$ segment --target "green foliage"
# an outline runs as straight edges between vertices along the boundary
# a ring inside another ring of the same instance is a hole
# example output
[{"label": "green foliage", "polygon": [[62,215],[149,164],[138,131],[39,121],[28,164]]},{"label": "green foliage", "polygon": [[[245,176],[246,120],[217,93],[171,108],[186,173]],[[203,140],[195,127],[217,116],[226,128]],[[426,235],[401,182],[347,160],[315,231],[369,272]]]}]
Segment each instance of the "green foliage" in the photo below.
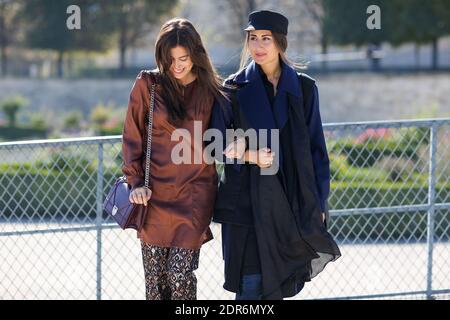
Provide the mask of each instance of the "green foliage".
[{"label": "green foliage", "polygon": [[123,74],[125,67],[125,58],[126,50],[132,46],[138,46],[149,32],[159,28],[163,16],[174,8],[178,0],[136,0],[132,1],[124,0],[111,0],[100,5],[100,10],[103,17],[102,22],[106,28],[116,35],[120,56],[119,74]]},{"label": "green foliage", "polygon": [[[388,11],[388,0],[360,0],[356,1],[352,0],[323,0],[324,11],[327,13],[324,18],[324,31],[331,42],[339,44],[353,44],[360,46],[367,44],[380,44],[386,39],[390,30],[386,30],[384,22],[386,18],[386,11]],[[377,5],[381,8],[382,22],[382,26],[381,30],[369,30],[366,25],[368,16],[366,10],[371,5]]]},{"label": "green foliage", "polygon": [[126,112],[126,108],[116,108],[112,105],[107,105],[99,104],[95,106],[90,115],[90,124],[95,130],[95,135],[121,135],[123,130],[124,122],[124,115]]},{"label": "green foliage", "polygon": [[423,145],[429,145],[430,139],[430,129],[425,127],[415,127],[413,128],[407,128],[403,130],[402,138],[400,139],[399,148],[405,147],[408,146],[412,148],[416,149]]},{"label": "green foliage", "polygon": [[78,111],[74,111],[65,117],[64,122],[64,127],[67,129],[79,129],[81,125],[82,118],[82,114]]},{"label": "green foliage", "polygon": [[403,148],[396,140],[387,140],[369,139],[368,141],[358,144],[346,141],[335,143],[331,149],[331,152],[337,153],[341,153],[347,157],[348,164],[357,167],[371,167],[383,156],[407,157],[409,159],[417,159],[416,148],[412,145],[406,146]]},{"label": "green foliage", "polygon": [[[96,217],[96,199],[97,171],[96,164],[79,155],[64,153],[51,155],[48,160],[42,160],[31,163],[0,164],[0,176],[3,182],[0,186],[0,193],[9,195],[0,199],[0,214],[5,218],[13,215],[22,216],[51,217],[58,220],[63,217],[71,221],[75,217],[83,219]],[[111,184],[120,173],[120,166],[111,166],[103,170],[104,181],[103,196],[108,192]],[[15,208],[22,208],[19,213]]]},{"label": "green foliage", "polygon": [[97,129],[101,127],[107,122],[110,117],[110,116],[112,109],[111,107],[104,106],[103,104],[99,104],[95,106],[90,115],[90,120],[92,121],[94,125]]},{"label": "green foliage", "polygon": [[122,36],[130,44],[137,36],[145,34],[149,24],[160,23],[161,16],[170,11],[174,8],[178,1],[179,0],[167,0],[163,1],[155,0],[136,0],[131,2],[127,0],[111,0],[101,6],[102,13],[110,19],[104,21],[111,31],[123,32]]},{"label": "green foliage", "polygon": [[45,163],[40,161],[37,165],[38,168],[48,168],[48,169],[61,172],[62,171],[66,172],[83,173],[94,173],[95,169],[92,162],[84,157],[75,155],[65,154],[56,153],[51,155],[50,159]]},{"label": "green foliage", "polygon": [[[21,13],[27,22],[27,26],[25,36],[27,45],[32,48],[45,49],[49,49],[61,52],[76,50],[101,51],[106,50],[110,41],[111,31],[107,29],[103,22],[101,13],[99,6],[99,1],[91,0],[86,0],[76,3],[70,0],[27,0],[25,6],[23,6]],[[69,16],[66,12],[67,8],[74,3],[80,7],[81,15],[81,30],[69,30],[66,25],[66,21]]]},{"label": "green foliage", "polygon": [[1,138],[7,141],[14,141],[28,139],[43,139],[47,138],[47,129],[43,128],[34,128],[12,127],[0,127],[0,138]]},{"label": "green foliage", "polygon": [[[14,164],[0,164],[0,174],[3,182],[0,186],[0,193],[11,195],[0,199],[0,211],[3,217],[9,217],[13,214],[25,216],[37,215],[41,217],[51,216],[56,219],[63,217],[69,222],[75,217],[79,219],[96,219],[96,200],[97,172],[94,164],[90,164],[84,160],[76,157],[68,158],[64,155],[63,160],[53,157],[48,161],[36,163]],[[391,241],[424,240],[426,232],[426,212],[411,213],[401,212],[387,214],[353,215],[332,217],[330,231],[339,241],[363,241],[374,240]],[[426,203],[428,187],[426,183],[368,183],[341,181],[332,181],[329,203],[332,210],[350,208],[379,207],[399,205],[422,204]],[[120,166],[104,169],[103,198],[109,190],[111,184],[120,173]],[[450,183],[437,185],[437,202],[446,202],[450,197]],[[437,222],[450,220],[450,210],[439,210],[435,213]],[[435,236],[444,239],[450,239],[450,229],[438,228],[437,224]],[[19,213],[13,210],[18,207],[23,208]]]},{"label": "green foliage", "polygon": [[[389,243],[404,243],[425,242],[427,238],[427,211],[419,212],[395,212],[379,214],[355,214],[331,218],[331,227],[329,231],[340,243],[378,243],[382,242]],[[438,223],[435,229],[435,238],[444,241],[450,240],[450,228],[445,229],[446,223]],[[450,220],[450,210],[436,210],[435,220],[441,222]]]},{"label": "green foliage", "polygon": [[34,114],[31,116],[30,123],[31,127],[35,129],[41,130],[45,130],[49,127],[48,126],[44,117],[42,114]]},{"label": "green foliage", "polygon": [[[361,181],[351,181],[350,179],[345,181],[331,181],[331,192],[329,200],[330,208],[337,209],[375,207],[402,206],[402,205],[421,204],[427,203],[428,189],[427,182],[417,181],[419,182],[393,182],[387,181],[383,182]],[[442,202],[448,201],[450,194],[450,183],[445,184],[437,184],[438,193],[442,190],[438,200]]]},{"label": "green foliage", "polygon": [[0,107],[6,116],[8,120],[8,125],[13,128],[16,124],[16,119],[19,109],[26,105],[28,102],[28,100],[21,96],[12,96],[6,98],[0,103]]},{"label": "green foliage", "polygon": [[123,123],[119,123],[119,124],[113,127],[101,127],[99,133],[99,134],[103,136],[114,135],[121,135],[123,130]]},{"label": "green foliage", "polygon": [[[0,211],[3,217],[9,217],[13,215],[19,215],[24,217],[31,216],[46,218],[50,217],[59,221],[71,221],[75,217],[80,219],[95,218],[96,214],[96,175],[87,173],[77,174],[74,172],[65,175],[53,170],[52,171],[40,170],[33,173],[27,172],[18,172],[10,170],[0,173],[5,182],[0,188],[1,193],[6,195],[6,190],[8,190],[9,197],[4,197],[0,199]],[[106,174],[105,178],[112,179],[111,174]],[[17,212],[17,207],[24,208]]]},{"label": "green foliage", "polygon": [[[332,42],[343,45],[354,44],[359,46],[367,44],[380,44],[385,41],[395,45],[399,45],[407,42],[428,43],[442,36],[450,35],[450,2],[446,0],[423,1],[419,0],[336,0],[324,0],[323,3],[326,14],[324,20],[324,29],[328,37]],[[366,11],[370,5],[378,5],[381,10],[381,30],[369,30],[365,24],[369,16]]]},{"label": "green foliage", "polygon": [[330,174],[332,178],[333,179],[339,181],[341,180],[347,175],[349,168],[347,161],[345,156],[341,155],[338,155],[334,153],[330,153],[329,155],[330,165]]},{"label": "green foliage", "polygon": [[[415,212],[405,212],[401,211],[383,214],[355,214],[332,217],[330,233],[341,241],[375,241],[379,240],[386,241],[422,241],[426,239],[427,221],[427,211]],[[363,208],[419,205],[427,203],[428,195],[428,184],[424,183],[381,183],[340,181],[332,182],[329,203],[330,210],[354,208]],[[436,185],[437,203],[446,203],[450,198],[450,183]],[[450,241],[450,229],[440,228],[436,225],[435,237]],[[436,221],[450,221],[450,210],[436,210]]]},{"label": "green foliage", "polygon": [[429,43],[435,39],[450,34],[450,3],[446,0],[420,1],[422,0],[391,0],[389,2],[392,7],[392,13],[389,19],[391,26],[390,42],[395,45],[398,45],[409,42],[414,42],[420,44],[424,44]]}]

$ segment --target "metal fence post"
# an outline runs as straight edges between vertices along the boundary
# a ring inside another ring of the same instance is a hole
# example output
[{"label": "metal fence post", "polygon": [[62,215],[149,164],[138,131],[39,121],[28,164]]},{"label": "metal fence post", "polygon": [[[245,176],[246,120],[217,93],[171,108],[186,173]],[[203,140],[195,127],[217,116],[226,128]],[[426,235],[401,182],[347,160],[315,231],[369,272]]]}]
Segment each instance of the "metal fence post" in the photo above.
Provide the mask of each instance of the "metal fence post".
[{"label": "metal fence post", "polygon": [[97,300],[101,300],[101,278],[102,276],[101,271],[102,249],[102,216],[103,210],[102,206],[103,200],[102,201],[103,189],[103,143],[100,142],[98,145],[98,157],[97,180],[97,185],[96,200],[97,204],[96,213],[97,213],[96,218],[97,242],[97,276],[96,296]]},{"label": "metal fence post", "polygon": [[428,198],[428,202],[429,208],[427,214],[427,250],[428,254],[427,261],[427,284],[426,295],[427,299],[433,299],[432,294],[432,273],[433,255],[434,233],[434,223],[436,195],[436,189],[435,191],[436,183],[436,162],[437,140],[437,126],[434,122],[431,127],[430,134],[430,148],[429,153],[430,157],[429,168],[429,179]]}]

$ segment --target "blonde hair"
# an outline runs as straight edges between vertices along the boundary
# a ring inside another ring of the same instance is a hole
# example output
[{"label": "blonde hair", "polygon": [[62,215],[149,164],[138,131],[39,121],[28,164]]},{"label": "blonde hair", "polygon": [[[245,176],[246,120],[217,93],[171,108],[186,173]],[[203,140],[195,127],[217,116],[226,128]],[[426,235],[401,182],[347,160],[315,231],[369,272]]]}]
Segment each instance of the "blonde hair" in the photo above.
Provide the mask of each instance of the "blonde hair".
[{"label": "blonde hair", "polygon": [[[291,60],[287,57],[286,52],[288,45],[287,37],[281,33],[271,32],[276,45],[280,52],[280,57],[282,61],[293,68],[298,71],[306,69],[308,62],[306,61],[299,62],[295,62]],[[246,36],[241,54],[240,61],[239,71],[243,70],[249,63],[251,59],[251,56],[248,47],[250,37],[250,33],[251,32],[247,31]]]}]

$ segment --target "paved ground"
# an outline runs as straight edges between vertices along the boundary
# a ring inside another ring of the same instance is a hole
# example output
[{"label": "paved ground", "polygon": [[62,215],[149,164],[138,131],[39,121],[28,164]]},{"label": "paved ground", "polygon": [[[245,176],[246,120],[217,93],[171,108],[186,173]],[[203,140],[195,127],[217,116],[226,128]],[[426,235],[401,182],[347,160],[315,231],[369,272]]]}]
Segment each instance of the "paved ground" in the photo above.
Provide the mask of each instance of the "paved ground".
[{"label": "paved ground", "polygon": [[[97,244],[96,231],[0,237],[0,299],[95,299],[97,272],[101,272],[101,294],[103,299],[144,299],[143,273],[139,243],[133,231],[123,231],[115,229],[102,231],[102,259],[101,270],[96,267],[96,252]],[[304,289],[295,299],[311,299],[400,292],[421,291],[426,289],[427,251],[426,244],[373,244],[371,245],[341,245],[342,257],[335,262],[329,264],[323,272],[306,285]],[[198,299],[232,299],[233,295],[222,289],[223,278],[219,227],[213,224],[213,232],[216,238],[204,246],[200,258],[200,266],[198,272]],[[450,289],[450,243],[439,243],[434,246],[433,273],[433,289]],[[0,224],[0,231],[43,229],[56,226],[14,225]],[[450,293],[440,298],[450,299]]]}]

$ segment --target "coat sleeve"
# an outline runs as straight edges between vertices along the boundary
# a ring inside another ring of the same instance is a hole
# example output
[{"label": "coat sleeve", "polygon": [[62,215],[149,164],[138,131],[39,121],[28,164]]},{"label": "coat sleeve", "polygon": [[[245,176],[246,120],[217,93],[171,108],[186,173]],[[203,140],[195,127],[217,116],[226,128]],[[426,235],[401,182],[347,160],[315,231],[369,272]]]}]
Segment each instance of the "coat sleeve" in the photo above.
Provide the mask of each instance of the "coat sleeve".
[{"label": "coat sleeve", "polygon": [[[221,151],[226,147],[226,129],[234,129],[234,119],[231,102],[227,99],[224,98],[220,100],[220,103],[216,98],[211,115],[210,128],[218,129],[221,132],[222,138],[221,144],[223,148]],[[240,171],[240,165],[237,159],[229,159],[221,152],[218,154],[214,154],[214,158],[221,163],[232,164],[236,171]]]},{"label": "coat sleeve", "polygon": [[144,185],[144,175],[143,162],[145,158],[144,155],[144,150],[143,136],[145,133],[145,109],[148,105],[149,96],[147,83],[143,76],[143,72],[141,70],[135,81],[131,90],[127,111],[122,134],[122,155],[123,161],[122,172],[126,177],[128,182],[132,187],[133,189]]},{"label": "coat sleeve", "polygon": [[311,151],[314,168],[317,187],[322,212],[325,212],[328,216],[328,208],[327,201],[330,189],[330,165],[322,124],[319,107],[319,97],[317,85],[314,85],[314,89],[308,114],[306,115],[307,123],[311,141]]}]

